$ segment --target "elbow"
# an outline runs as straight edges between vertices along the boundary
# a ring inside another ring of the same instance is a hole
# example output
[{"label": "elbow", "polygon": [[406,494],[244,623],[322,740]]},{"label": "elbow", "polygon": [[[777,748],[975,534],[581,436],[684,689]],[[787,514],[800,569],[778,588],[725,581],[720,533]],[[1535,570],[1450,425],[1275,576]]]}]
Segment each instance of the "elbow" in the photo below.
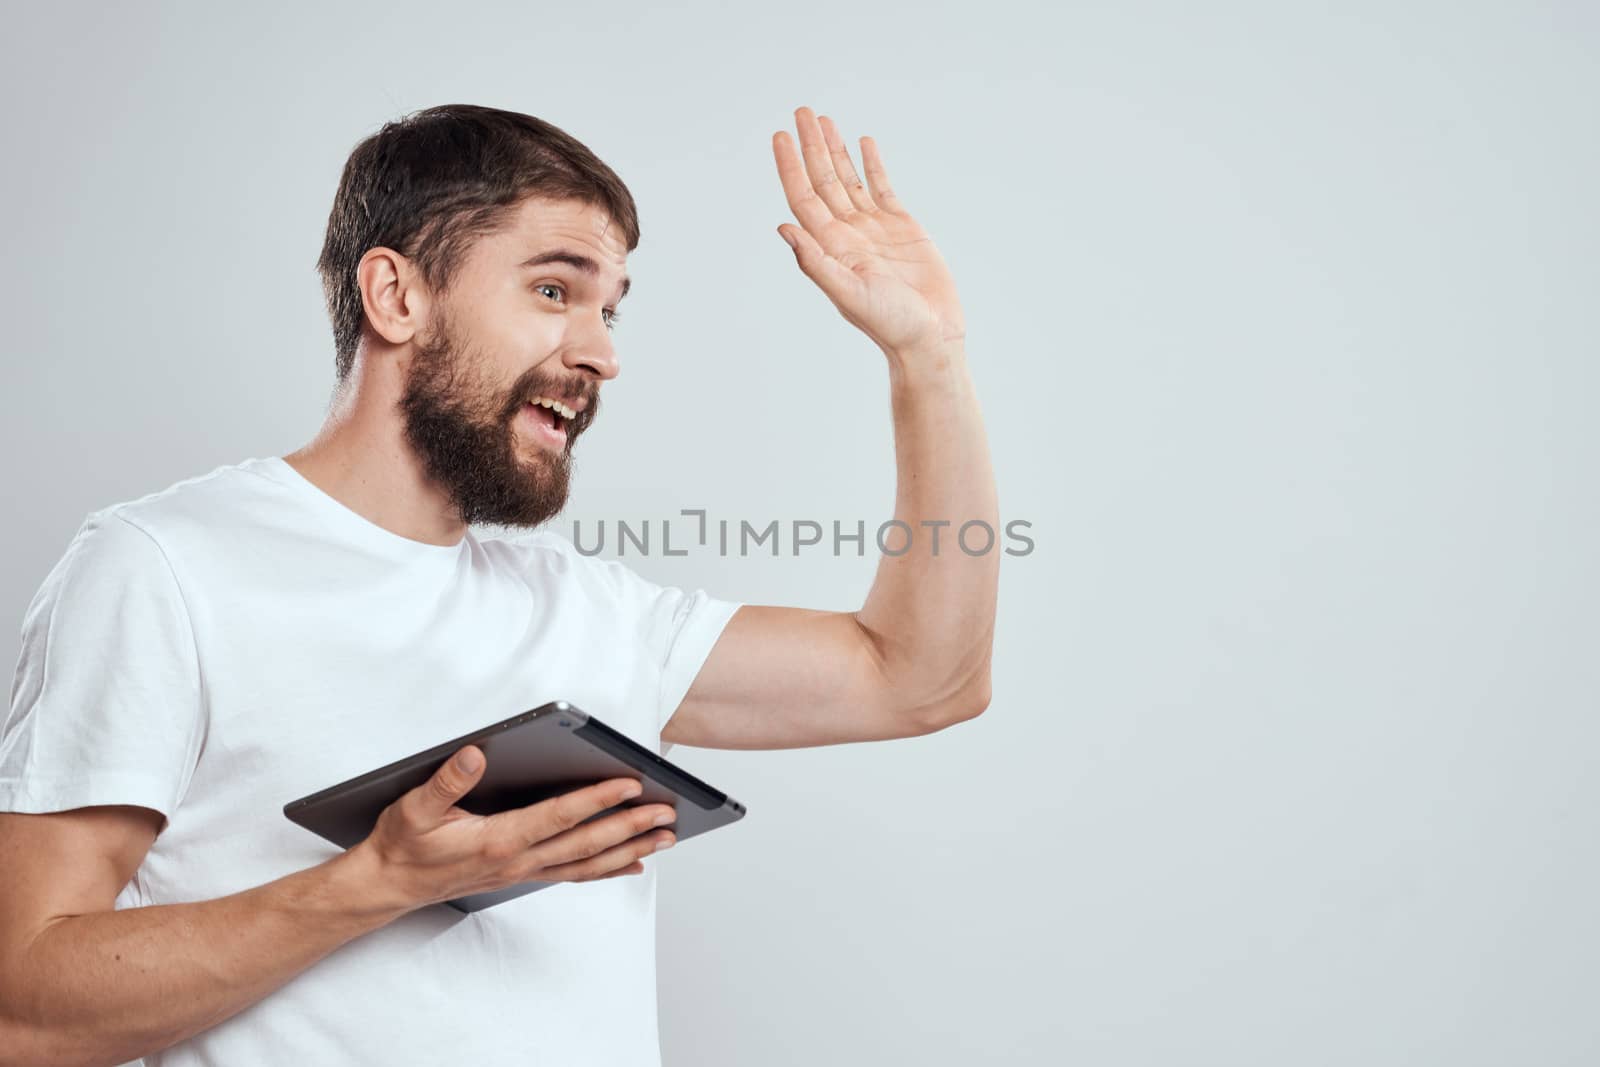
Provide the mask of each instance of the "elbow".
[{"label": "elbow", "polygon": [[974,718],[983,713],[990,705],[992,698],[992,681],[990,672],[986,664],[982,673],[980,682],[973,695],[973,703],[967,717]]},{"label": "elbow", "polygon": [[994,635],[994,623],[992,618],[979,646],[979,653],[962,692],[963,698],[960,704],[958,722],[970,720],[982,714],[990,705],[992,698],[992,666]]},{"label": "elbow", "polygon": [[979,667],[974,670],[960,686],[941,699],[925,708],[922,716],[926,732],[935,732],[976,718],[988,708],[992,699],[992,680],[989,658],[987,654]]},{"label": "elbow", "polygon": [[957,722],[965,721],[978,717],[989,707],[992,699],[992,676],[987,658],[983,666],[966,689],[964,699],[958,709]]},{"label": "elbow", "polygon": [[988,708],[992,697],[992,676],[993,624],[979,640],[966,645],[965,649],[951,652],[924,650],[916,657],[892,661],[880,646],[878,637],[863,626],[875,654],[872,693],[899,719],[909,734],[928,734],[975,718]]}]

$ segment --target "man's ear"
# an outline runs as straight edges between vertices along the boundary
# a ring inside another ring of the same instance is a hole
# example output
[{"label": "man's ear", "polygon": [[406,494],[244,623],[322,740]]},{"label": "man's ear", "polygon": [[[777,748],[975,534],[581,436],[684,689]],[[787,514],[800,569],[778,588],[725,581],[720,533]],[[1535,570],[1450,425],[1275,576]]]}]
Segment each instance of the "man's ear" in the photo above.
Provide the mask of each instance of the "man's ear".
[{"label": "man's ear", "polygon": [[412,339],[427,316],[428,300],[426,288],[414,263],[407,257],[387,247],[374,247],[365,253],[357,267],[357,281],[368,323],[377,334],[390,344],[401,345]]}]

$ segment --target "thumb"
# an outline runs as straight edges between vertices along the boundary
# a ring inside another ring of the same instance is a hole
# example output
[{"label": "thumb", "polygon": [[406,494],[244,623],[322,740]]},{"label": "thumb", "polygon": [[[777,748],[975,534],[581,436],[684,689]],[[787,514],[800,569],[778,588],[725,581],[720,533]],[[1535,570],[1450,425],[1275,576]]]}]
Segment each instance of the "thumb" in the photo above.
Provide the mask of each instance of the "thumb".
[{"label": "thumb", "polygon": [[440,818],[479,782],[485,769],[485,761],[482,751],[474,745],[467,745],[460,749],[433,774],[429,780],[417,789],[425,812]]},{"label": "thumb", "polygon": [[805,228],[791,225],[779,226],[777,232],[794,251],[797,263],[802,272],[812,279],[842,311],[846,305],[854,305],[858,300],[864,287],[861,278],[825,251]]}]

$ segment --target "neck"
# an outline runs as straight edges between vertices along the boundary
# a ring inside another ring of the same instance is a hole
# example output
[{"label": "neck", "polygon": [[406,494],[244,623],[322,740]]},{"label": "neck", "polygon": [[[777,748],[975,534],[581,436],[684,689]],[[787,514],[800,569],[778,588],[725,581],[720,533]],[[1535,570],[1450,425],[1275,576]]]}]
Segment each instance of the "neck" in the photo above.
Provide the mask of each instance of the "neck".
[{"label": "neck", "polygon": [[420,459],[407,443],[396,408],[400,394],[398,384],[361,379],[363,361],[358,360],[349,380],[341,388],[319,433],[310,443],[283,457],[296,471],[328,495],[371,522],[402,537],[434,545],[451,546],[461,541],[468,529],[447,494],[427,477]]}]

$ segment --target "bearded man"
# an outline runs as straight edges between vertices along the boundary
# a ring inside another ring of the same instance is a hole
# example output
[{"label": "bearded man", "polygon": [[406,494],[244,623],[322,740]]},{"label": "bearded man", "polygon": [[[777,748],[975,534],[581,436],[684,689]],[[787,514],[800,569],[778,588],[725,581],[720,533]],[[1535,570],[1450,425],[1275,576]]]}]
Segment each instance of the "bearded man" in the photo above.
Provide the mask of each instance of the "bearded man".
[{"label": "bearded man", "polygon": [[[599,413],[601,386],[620,372],[613,331],[640,231],[631,194],[615,174],[572,136],[533,116],[464,105],[431,108],[390,123],[356,147],[343,170],[319,263],[333,332],[338,386],[322,432],[298,451],[228,465],[89,515],[29,606],[0,763],[0,1063],[202,1065],[278,1063],[657,1064],[654,867],[643,859],[674,841],[670,805],[630,804],[640,783],[622,777],[490,816],[457,805],[485,772],[484,752],[469,745],[384,811],[367,840],[343,851],[281,817],[282,803],[546,700],[568,699],[646,746],[775,749],[919,736],[977,716],[989,703],[998,560],[922,536],[883,560],[861,608],[834,612],[742,603],[652,583],[621,563],[589,557],[546,528],[567,500],[574,447]],[[895,196],[874,141],[860,140],[864,183],[833,123],[804,107],[772,143],[779,177],[797,221],[779,227],[801,270],[887,358],[898,476],[895,518],[920,535],[963,520],[996,525],[995,483],[964,349],[964,321],[950,274],[932,242]],[[533,880],[569,883],[465,915],[440,901]],[[480,522],[525,529],[525,537],[478,537]]]}]

